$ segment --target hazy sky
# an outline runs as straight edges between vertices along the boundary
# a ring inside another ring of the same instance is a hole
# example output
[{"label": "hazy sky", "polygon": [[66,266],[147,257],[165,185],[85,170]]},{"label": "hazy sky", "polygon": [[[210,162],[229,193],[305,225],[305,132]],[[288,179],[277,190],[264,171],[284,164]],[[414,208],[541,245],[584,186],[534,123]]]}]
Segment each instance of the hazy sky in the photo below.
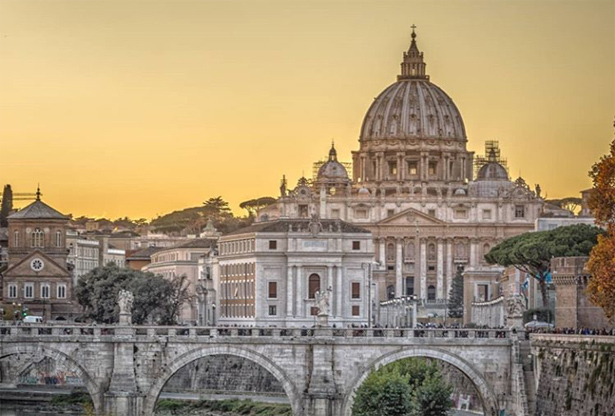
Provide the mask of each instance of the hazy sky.
[{"label": "hazy sky", "polygon": [[612,140],[615,109],[615,0],[561,1],[484,0],[424,1],[306,1],[56,0],[0,0],[0,184],[11,183],[15,192],[34,192],[39,181],[46,201],[61,211],[78,215],[148,217],[199,204],[211,196],[223,195],[237,211],[239,202],[263,195],[277,196],[282,173],[293,187],[301,174],[311,175],[312,162],[326,156],[333,138],[341,159],[350,161],[350,151],[357,149],[361,122],[373,98],[396,79],[403,51],[409,47],[410,24],[417,24],[418,46],[424,52],[430,79],[450,95],[464,116],[470,149],[482,154],[485,140],[498,140],[513,177],[521,175],[532,185],[538,182],[549,197],[574,195],[591,185],[586,173]]}]

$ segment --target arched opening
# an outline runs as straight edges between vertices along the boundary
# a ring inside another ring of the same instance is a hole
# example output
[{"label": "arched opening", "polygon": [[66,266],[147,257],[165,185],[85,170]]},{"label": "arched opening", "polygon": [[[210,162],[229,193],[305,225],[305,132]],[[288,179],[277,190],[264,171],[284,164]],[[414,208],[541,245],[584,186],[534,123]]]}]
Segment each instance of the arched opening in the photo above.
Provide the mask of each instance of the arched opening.
[{"label": "arched opening", "polygon": [[[351,416],[357,390],[365,381],[372,372],[377,370],[392,363],[409,358],[423,358],[435,360],[443,362],[459,371],[473,386],[478,396],[477,398],[484,415],[495,416],[499,413],[499,406],[496,397],[481,373],[477,370],[468,362],[457,355],[444,350],[433,348],[413,348],[407,350],[388,353],[372,361],[366,371],[359,375],[350,383],[348,393],[344,399],[343,410],[343,416]],[[461,397],[462,407],[466,397]],[[459,398],[456,403],[459,404]]]},{"label": "arched opening", "polygon": [[430,285],[428,288],[427,293],[427,300],[431,301],[435,301],[436,299],[436,289],[434,285]]},{"label": "arched opening", "polygon": [[308,298],[310,299],[314,299],[315,297],[316,292],[320,291],[321,281],[320,276],[317,274],[311,274],[308,279]]},{"label": "arched opening", "polygon": [[[6,388],[15,388],[20,394],[29,395],[31,390],[36,391],[44,387],[45,390],[56,389],[65,394],[70,391],[69,401],[77,401],[70,408],[98,414],[103,411],[103,393],[98,384],[74,358],[60,351],[48,346],[40,346],[36,344],[7,345],[0,356],[0,385]],[[0,402],[2,408],[6,410],[6,404]]]},{"label": "arched opening", "polygon": [[[180,378],[189,375],[198,375],[197,365],[204,365],[211,364],[212,360],[233,361],[233,365],[246,365],[251,368],[258,368],[262,376],[265,372],[271,377],[264,377],[270,383],[273,378],[272,387],[283,390],[294,415],[302,415],[302,404],[301,397],[289,376],[271,359],[261,354],[242,348],[231,346],[209,346],[192,350],[180,356],[163,368],[145,397],[143,407],[143,414],[153,415],[159,398],[168,383],[171,388],[181,382],[181,380],[171,380],[178,373]],[[225,395],[229,395],[233,396],[232,392],[226,391]],[[219,364],[216,368],[222,368]],[[200,361],[204,358],[209,360]]]}]

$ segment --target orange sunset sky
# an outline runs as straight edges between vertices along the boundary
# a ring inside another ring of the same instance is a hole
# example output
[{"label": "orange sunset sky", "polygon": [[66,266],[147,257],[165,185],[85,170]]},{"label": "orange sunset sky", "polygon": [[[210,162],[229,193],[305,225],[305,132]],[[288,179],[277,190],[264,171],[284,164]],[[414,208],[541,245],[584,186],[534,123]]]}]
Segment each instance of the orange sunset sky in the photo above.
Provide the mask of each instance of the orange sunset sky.
[{"label": "orange sunset sky", "polygon": [[358,148],[360,124],[370,103],[398,74],[403,51],[409,47],[411,23],[417,24],[418,46],[424,53],[430,79],[450,95],[464,116],[470,149],[482,155],[484,140],[498,140],[514,179],[521,174],[531,186],[538,182],[549,198],[572,196],[591,185],[586,173],[612,141],[615,109],[615,0],[560,1],[535,0],[441,1],[307,1],[61,0],[0,0],[0,184],[11,183],[15,192],[34,192],[39,181],[45,201],[64,213],[95,216],[149,218],[181,208],[198,205],[209,197],[222,195],[238,213],[239,202],[264,195],[277,196],[281,174],[286,174],[292,188],[301,174],[311,175],[312,162],[326,156],[333,138],[341,160],[350,160],[350,151]]}]

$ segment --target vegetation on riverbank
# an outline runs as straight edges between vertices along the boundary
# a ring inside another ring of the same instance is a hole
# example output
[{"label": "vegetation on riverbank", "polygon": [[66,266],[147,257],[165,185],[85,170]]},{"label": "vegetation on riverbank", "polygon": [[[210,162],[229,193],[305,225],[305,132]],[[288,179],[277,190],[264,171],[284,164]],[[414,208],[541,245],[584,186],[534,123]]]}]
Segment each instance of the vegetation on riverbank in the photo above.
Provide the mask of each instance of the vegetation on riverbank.
[{"label": "vegetation on riverbank", "polygon": [[230,399],[228,400],[211,400],[187,401],[168,399],[162,399],[157,402],[156,415],[198,415],[205,411],[217,412],[215,414],[226,415],[224,414],[235,415],[284,416],[292,416],[292,411],[290,405],[284,404],[262,403],[249,400]]}]

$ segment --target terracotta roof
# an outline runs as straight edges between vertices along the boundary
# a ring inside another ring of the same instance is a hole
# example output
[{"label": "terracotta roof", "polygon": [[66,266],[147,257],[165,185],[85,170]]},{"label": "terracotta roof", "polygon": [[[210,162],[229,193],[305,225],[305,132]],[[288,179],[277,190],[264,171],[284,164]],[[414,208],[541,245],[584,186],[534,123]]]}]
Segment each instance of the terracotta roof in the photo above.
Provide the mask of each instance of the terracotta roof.
[{"label": "terracotta roof", "polygon": [[37,200],[32,203],[26,207],[14,213],[7,218],[11,219],[59,219],[68,220],[69,218],[43,202],[39,200]]},{"label": "terracotta roof", "polygon": [[[291,226],[294,231],[303,230],[307,230],[311,221],[310,219],[282,219],[273,221],[259,222],[255,223],[249,226],[232,232],[225,235],[231,235],[261,232],[288,232]],[[329,232],[330,228],[334,232],[338,231],[337,224],[339,223],[342,233],[370,233],[370,231],[364,228],[339,220],[331,220],[323,219],[319,221],[322,227],[322,232]]]}]

